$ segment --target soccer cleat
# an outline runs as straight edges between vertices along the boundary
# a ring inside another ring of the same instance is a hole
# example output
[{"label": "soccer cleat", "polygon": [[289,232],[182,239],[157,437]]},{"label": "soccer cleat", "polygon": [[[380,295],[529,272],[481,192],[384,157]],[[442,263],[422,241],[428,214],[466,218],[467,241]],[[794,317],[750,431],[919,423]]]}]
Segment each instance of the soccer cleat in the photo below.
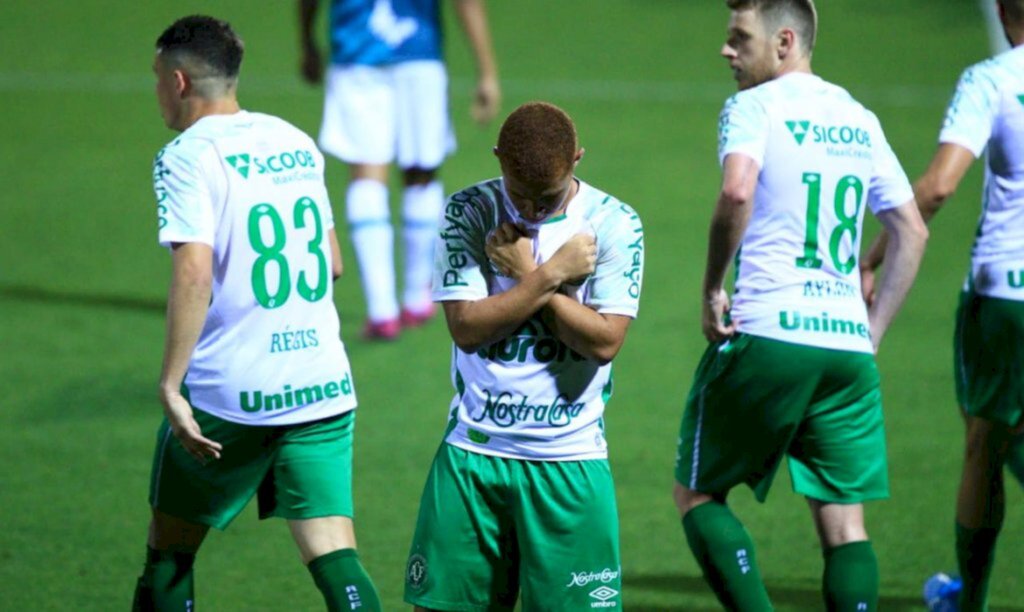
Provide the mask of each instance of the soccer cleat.
[{"label": "soccer cleat", "polygon": [[413,328],[421,326],[428,322],[436,314],[436,306],[430,303],[426,308],[419,310],[408,309],[403,307],[400,314],[400,320],[402,328]]},{"label": "soccer cleat", "polygon": [[953,577],[940,572],[927,579],[923,588],[923,597],[928,610],[935,612],[959,612],[958,598],[963,587],[961,578]]},{"label": "soccer cleat", "polygon": [[401,329],[401,324],[398,318],[375,322],[370,320],[367,321],[363,331],[363,338],[367,340],[384,340],[388,341],[397,339]]}]

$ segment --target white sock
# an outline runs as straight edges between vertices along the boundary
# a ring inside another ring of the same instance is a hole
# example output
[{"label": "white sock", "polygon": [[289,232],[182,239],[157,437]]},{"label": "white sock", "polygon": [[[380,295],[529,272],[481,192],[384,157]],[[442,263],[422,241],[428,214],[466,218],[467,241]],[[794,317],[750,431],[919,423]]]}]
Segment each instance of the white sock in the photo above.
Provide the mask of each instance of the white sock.
[{"label": "white sock", "polygon": [[403,195],[403,236],[405,268],[404,277],[403,305],[408,309],[420,313],[431,306],[431,280],[434,262],[433,254],[435,242],[437,238],[439,217],[445,201],[442,184],[437,179],[425,185],[415,185],[406,187]]},{"label": "white sock", "polygon": [[393,230],[390,221],[387,185],[371,179],[356,179],[349,184],[346,196],[346,209],[350,237],[353,243],[367,305],[367,317],[375,322],[398,318],[398,306],[395,286]]}]

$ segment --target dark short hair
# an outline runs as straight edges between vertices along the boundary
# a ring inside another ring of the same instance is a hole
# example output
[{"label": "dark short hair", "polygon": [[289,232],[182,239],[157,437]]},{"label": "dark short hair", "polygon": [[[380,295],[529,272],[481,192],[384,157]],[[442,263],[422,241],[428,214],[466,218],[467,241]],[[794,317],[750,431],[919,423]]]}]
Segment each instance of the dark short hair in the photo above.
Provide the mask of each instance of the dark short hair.
[{"label": "dark short hair", "polygon": [[545,182],[562,175],[572,167],[577,149],[577,135],[575,127],[569,115],[556,106],[545,102],[529,102],[515,109],[504,122],[500,130],[497,145],[497,153],[503,168],[521,180],[529,182]]},{"label": "dark short hair", "polygon": [[809,54],[813,49],[815,44],[817,24],[817,15],[813,0],[725,0],[728,7],[732,10],[740,10],[753,9],[761,15],[767,25],[771,27],[792,27],[796,32],[805,51]]},{"label": "dark short hair", "polygon": [[1024,21],[1024,0],[998,0],[1004,9],[1007,15],[1012,21],[1017,22]]},{"label": "dark short hair", "polygon": [[234,80],[238,75],[244,49],[242,41],[227,22],[209,16],[193,15],[178,19],[160,35],[156,42],[156,47],[163,57],[178,64],[190,64],[192,68],[206,71],[208,73],[194,76],[215,77]]}]

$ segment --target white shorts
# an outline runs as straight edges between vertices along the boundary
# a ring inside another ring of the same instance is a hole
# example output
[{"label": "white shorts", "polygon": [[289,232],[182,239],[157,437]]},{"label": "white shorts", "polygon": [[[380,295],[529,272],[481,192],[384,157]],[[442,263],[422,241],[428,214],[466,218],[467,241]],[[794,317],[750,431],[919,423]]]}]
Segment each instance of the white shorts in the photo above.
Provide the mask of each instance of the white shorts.
[{"label": "white shorts", "polygon": [[400,168],[433,169],[439,167],[446,156],[455,150],[455,141],[448,114],[447,74],[441,61],[412,61],[386,66],[332,65],[327,72],[323,120],[318,143],[323,151],[347,163],[386,164],[395,161]]}]

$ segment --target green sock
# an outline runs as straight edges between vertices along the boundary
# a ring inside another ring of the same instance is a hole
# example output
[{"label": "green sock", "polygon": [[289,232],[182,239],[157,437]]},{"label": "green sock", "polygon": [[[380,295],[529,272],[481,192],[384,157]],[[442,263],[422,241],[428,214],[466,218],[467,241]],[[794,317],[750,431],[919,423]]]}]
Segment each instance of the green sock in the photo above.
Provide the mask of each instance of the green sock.
[{"label": "green sock", "polygon": [[379,612],[381,608],[378,594],[372,581],[360,562],[356,550],[350,548],[335,551],[316,558],[308,564],[308,568],[325,599],[329,612],[339,612],[355,610],[362,612]]},{"label": "green sock", "polygon": [[838,546],[824,551],[825,565],[823,576],[823,589],[827,611],[873,611],[877,609],[879,589],[879,575],[877,559],[870,541],[859,541]]},{"label": "green sock", "polygon": [[992,568],[994,564],[994,555],[999,529],[991,527],[969,529],[956,522],[956,547],[959,569],[963,582],[963,590],[960,596],[960,608],[962,612],[982,611],[987,610],[988,588]]},{"label": "green sock", "polygon": [[682,521],[688,543],[703,571],[705,579],[714,591],[720,601],[727,609],[747,611],[773,610],[757,566],[753,543],[747,531],[724,503],[708,502],[691,509],[684,517]]},{"label": "green sock", "polygon": [[190,612],[194,607],[194,597],[193,566],[196,555],[188,553],[165,551],[160,551],[147,547],[147,555],[143,573],[137,582],[132,612],[180,612]]}]

